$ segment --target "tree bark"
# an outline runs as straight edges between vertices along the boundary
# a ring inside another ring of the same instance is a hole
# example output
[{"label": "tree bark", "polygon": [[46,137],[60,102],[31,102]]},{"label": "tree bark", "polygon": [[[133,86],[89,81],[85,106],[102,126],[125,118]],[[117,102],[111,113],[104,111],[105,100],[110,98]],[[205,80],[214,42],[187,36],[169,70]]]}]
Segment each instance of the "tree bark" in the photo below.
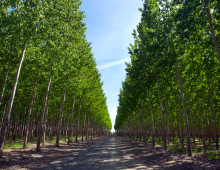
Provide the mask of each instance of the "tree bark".
[{"label": "tree bark", "polygon": [[169,107],[168,102],[166,97],[166,93],[165,95],[165,99],[166,109],[166,114],[167,128],[167,142],[169,146],[170,140],[170,131],[169,118]]},{"label": "tree bark", "polygon": [[183,91],[181,80],[180,76],[180,72],[179,69],[177,56],[175,54],[176,66],[177,75],[178,79],[179,87],[181,94],[183,108],[184,112],[185,122],[186,135],[187,139],[187,146],[188,156],[192,156],[191,149],[190,139],[190,135],[188,123],[188,119],[186,109],[184,96]]},{"label": "tree bark", "polygon": [[56,146],[57,147],[59,147],[60,134],[60,130],[62,122],[63,113],[65,100],[66,97],[67,83],[66,84],[64,92],[63,99],[61,104],[60,115],[58,126],[57,131]]},{"label": "tree bark", "polygon": [[[83,127],[82,130],[83,132],[82,132],[82,141],[83,141],[83,135],[85,135],[85,129],[86,129],[85,126],[86,125],[86,111],[85,110],[84,121],[83,121]],[[86,109],[87,110],[87,109]]]},{"label": "tree bark", "polygon": [[45,95],[44,105],[42,113],[41,120],[39,125],[38,136],[37,145],[36,152],[40,152],[40,145],[42,137],[43,125],[45,115],[46,111],[48,97],[50,89],[50,87],[52,76],[54,62],[52,62],[50,73],[49,79],[47,87],[46,96]]},{"label": "tree bark", "polygon": [[12,108],[15,95],[18,81],[20,73],[21,67],[22,65],[27,44],[25,43],[23,48],[19,63],[15,79],[11,95],[10,100],[8,105],[8,109],[5,116],[4,123],[2,127],[0,141],[0,158],[2,158],[3,154],[3,149],[5,138],[7,131],[8,125],[10,121],[11,112]]},{"label": "tree bark", "polygon": [[[45,140],[46,136],[46,127],[47,121],[48,109],[50,98],[50,91],[49,93],[46,107],[46,110],[43,123],[42,136],[42,145],[44,146],[45,145],[45,141],[46,139]],[[51,87],[50,88],[51,90]]]},{"label": "tree bark", "polygon": [[27,143],[29,128],[30,118],[33,106],[36,93],[37,84],[38,76],[37,74],[34,87],[32,96],[28,112],[27,122],[25,131],[25,135],[23,147],[25,149],[27,147]]},{"label": "tree bark", "polygon": [[210,84],[210,80],[208,72],[208,68],[207,68],[208,66],[206,62],[206,75],[208,86],[209,97],[210,103],[210,108],[213,116],[214,124],[215,137],[216,147],[217,151],[219,149],[218,138],[218,131],[216,123],[216,116],[215,111],[213,105],[212,94]]},{"label": "tree bark", "polygon": [[200,125],[201,131],[203,142],[203,146],[204,150],[206,150],[206,146],[205,139],[204,134],[205,136],[204,131],[204,127],[202,119],[202,112],[201,114],[202,110],[200,106],[199,98],[197,88],[196,78],[195,73],[194,71],[194,80],[195,90],[197,103],[198,111],[200,118]]},{"label": "tree bark", "polygon": [[[73,104],[71,114],[71,119],[70,123],[69,130],[70,131],[68,137],[68,143],[69,145],[71,141],[72,142],[73,130],[74,126],[73,121],[73,117],[75,102],[75,94],[74,97]],[[71,137],[71,140],[70,139]]]},{"label": "tree bark", "polygon": [[80,120],[80,116],[81,106],[81,100],[80,102],[79,109],[77,123],[77,128],[75,141],[77,144],[78,140],[77,137],[78,137],[80,125],[79,127]]},{"label": "tree bark", "polygon": [[144,142],[145,146],[147,143],[146,138],[146,134],[145,123],[145,119],[143,107],[143,99],[142,101],[142,105],[141,103],[142,111],[142,129]]},{"label": "tree bark", "polygon": [[181,103],[180,99],[179,90],[177,86],[178,101],[179,105],[179,115],[180,129],[180,135],[181,139],[180,137],[181,148],[184,149],[184,142],[183,127],[182,112],[181,107]]},{"label": "tree bark", "polygon": [[193,117],[191,103],[190,102],[189,95],[188,86],[187,89],[187,96],[190,113],[191,121],[191,131],[193,139],[193,143],[195,146],[195,129]]},{"label": "tree bark", "polygon": [[152,143],[153,147],[155,147],[155,143],[154,134],[154,122],[152,110],[151,99],[150,89],[149,91],[148,89],[149,99],[149,103],[151,116],[151,120],[152,132]]},{"label": "tree bark", "polygon": [[166,137],[166,133],[164,119],[164,113],[163,108],[161,95],[159,83],[159,79],[157,75],[156,77],[157,79],[158,91],[160,103],[160,109],[162,117],[162,127],[163,137],[164,149],[167,150]]}]

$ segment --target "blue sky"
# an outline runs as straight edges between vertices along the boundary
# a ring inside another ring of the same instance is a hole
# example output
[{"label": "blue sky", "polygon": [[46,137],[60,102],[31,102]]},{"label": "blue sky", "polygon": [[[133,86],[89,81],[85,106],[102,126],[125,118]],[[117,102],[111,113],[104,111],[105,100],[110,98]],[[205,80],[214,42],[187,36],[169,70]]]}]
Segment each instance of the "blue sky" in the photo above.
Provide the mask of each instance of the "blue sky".
[{"label": "blue sky", "polygon": [[112,123],[114,128],[114,123],[117,112],[118,101],[118,97],[119,91],[124,80],[126,75],[125,68],[125,62],[130,62],[130,60],[127,48],[129,44],[134,42],[132,35],[133,29],[135,29],[140,20],[140,13],[137,8],[142,8],[143,1],[139,0],[83,0],[81,10],[85,12],[86,18],[84,21],[86,23],[87,31],[86,33],[88,41],[92,43],[93,52],[100,72],[102,76],[101,78],[104,83],[103,88],[107,98],[107,104]]}]

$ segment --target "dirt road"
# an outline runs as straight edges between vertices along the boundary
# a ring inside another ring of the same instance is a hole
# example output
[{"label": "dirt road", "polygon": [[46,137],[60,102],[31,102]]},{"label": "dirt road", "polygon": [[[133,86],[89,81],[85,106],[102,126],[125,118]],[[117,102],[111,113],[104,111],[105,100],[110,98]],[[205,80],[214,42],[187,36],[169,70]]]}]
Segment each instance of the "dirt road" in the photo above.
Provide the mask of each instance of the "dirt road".
[{"label": "dirt road", "polygon": [[112,169],[110,170],[119,169],[148,169],[147,167],[139,163],[134,159],[128,155],[128,154],[123,148],[128,147],[116,137],[114,135],[103,139],[98,142],[98,143],[87,148],[83,151],[79,153],[77,152],[66,155],[63,157],[54,161],[43,167],[43,169],[72,169],[81,170],[94,169],[105,170]]}]

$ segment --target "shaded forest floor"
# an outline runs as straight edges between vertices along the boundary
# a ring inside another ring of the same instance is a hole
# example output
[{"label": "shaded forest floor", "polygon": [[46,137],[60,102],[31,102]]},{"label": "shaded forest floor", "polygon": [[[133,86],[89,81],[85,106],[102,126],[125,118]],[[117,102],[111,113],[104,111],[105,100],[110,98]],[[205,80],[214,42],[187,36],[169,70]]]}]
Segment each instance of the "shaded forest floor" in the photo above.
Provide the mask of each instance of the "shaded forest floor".
[{"label": "shaded forest floor", "polygon": [[[117,169],[117,167],[127,167],[131,169],[137,169],[138,165],[142,165],[142,169],[168,169],[172,170],[181,169],[220,169],[220,159],[213,160],[209,159],[206,155],[201,153],[195,154],[191,157],[187,157],[185,153],[176,152],[171,150],[165,151],[161,146],[157,146],[154,148],[149,145],[145,146],[143,143],[136,141],[131,141],[127,138],[123,138],[113,135],[109,136],[111,137],[105,138],[95,138],[91,140],[87,141],[79,141],[79,143],[72,143],[68,145],[63,141],[60,142],[60,147],[56,148],[54,143],[48,143],[44,146],[42,146],[42,150],[39,154],[35,152],[36,144],[29,145],[28,149],[15,148],[17,149],[5,149],[4,159],[0,160],[0,169],[28,169],[46,167],[51,167],[50,164],[52,162],[56,162],[56,160],[61,160],[66,161],[65,155],[73,153],[75,154],[72,158],[78,166],[82,166],[93,167],[94,165],[98,166],[108,167],[111,169]],[[88,159],[93,161],[86,162],[84,161]],[[65,164],[60,164],[61,167],[65,166]],[[109,163],[112,166],[108,166]]]},{"label": "shaded forest floor", "polygon": [[135,159],[137,159],[140,163],[145,165],[150,168],[155,169],[168,169],[172,170],[181,169],[212,169],[220,169],[220,159],[209,159],[205,154],[201,152],[202,153],[193,154],[193,156],[192,157],[188,157],[186,153],[183,153],[170,150],[164,150],[161,146],[157,145],[154,149],[153,147],[149,145],[145,146],[142,142],[136,141],[131,141],[130,139],[126,138],[120,138],[121,142],[128,143],[130,144],[123,148],[129,155]]},{"label": "shaded forest floor", "polygon": [[0,169],[29,169],[42,167],[50,162],[63,156],[64,155],[74,151],[75,152],[81,152],[87,148],[88,147],[94,144],[101,139],[99,138],[94,138],[91,140],[83,141],[82,142],[80,138],[78,143],[74,142],[67,146],[67,142],[63,141],[64,140],[60,141],[60,147],[55,147],[55,145],[54,141],[47,143],[43,146],[41,144],[41,152],[37,153],[36,152],[36,144],[29,144],[27,149],[19,148],[8,149],[4,149],[4,154],[3,159],[0,159]]}]

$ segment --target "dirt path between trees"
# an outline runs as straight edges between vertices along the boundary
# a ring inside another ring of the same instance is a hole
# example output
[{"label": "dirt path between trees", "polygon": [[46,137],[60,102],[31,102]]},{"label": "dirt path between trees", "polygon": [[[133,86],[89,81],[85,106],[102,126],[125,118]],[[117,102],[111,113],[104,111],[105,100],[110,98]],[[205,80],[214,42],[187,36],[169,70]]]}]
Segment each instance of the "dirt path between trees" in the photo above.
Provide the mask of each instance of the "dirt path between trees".
[{"label": "dirt path between trees", "polygon": [[[9,166],[4,166],[3,169],[74,169],[78,170],[97,169],[101,170],[128,169],[174,169],[216,169],[220,169],[220,161],[218,160],[213,161],[209,160],[201,155],[197,156],[194,156],[190,158],[185,155],[174,152],[164,150],[160,147],[153,148],[150,146],[145,146],[139,142],[130,142],[129,139],[125,139],[117,136],[112,135],[105,138],[100,139],[96,139],[79,144],[72,144],[71,146],[61,145],[61,147],[56,149],[54,148],[46,149],[49,147],[45,147],[43,153],[37,155],[41,156],[41,160],[35,156],[37,158],[29,158],[29,162],[20,160],[16,163],[20,163],[19,165]],[[56,157],[52,156],[56,154]],[[50,155],[48,158],[48,154]]]},{"label": "dirt path between trees", "polygon": [[51,162],[51,163],[44,167],[42,168],[45,169],[73,169],[80,170],[97,169],[101,170],[130,169],[146,169],[147,167],[139,163],[134,159],[127,154],[125,150],[122,149],[127,146],[116,137],[114,136],[110,136],[108,137],[89,147],[89,148],[82,152],[78,153],[73,152],[61,158]]}]

